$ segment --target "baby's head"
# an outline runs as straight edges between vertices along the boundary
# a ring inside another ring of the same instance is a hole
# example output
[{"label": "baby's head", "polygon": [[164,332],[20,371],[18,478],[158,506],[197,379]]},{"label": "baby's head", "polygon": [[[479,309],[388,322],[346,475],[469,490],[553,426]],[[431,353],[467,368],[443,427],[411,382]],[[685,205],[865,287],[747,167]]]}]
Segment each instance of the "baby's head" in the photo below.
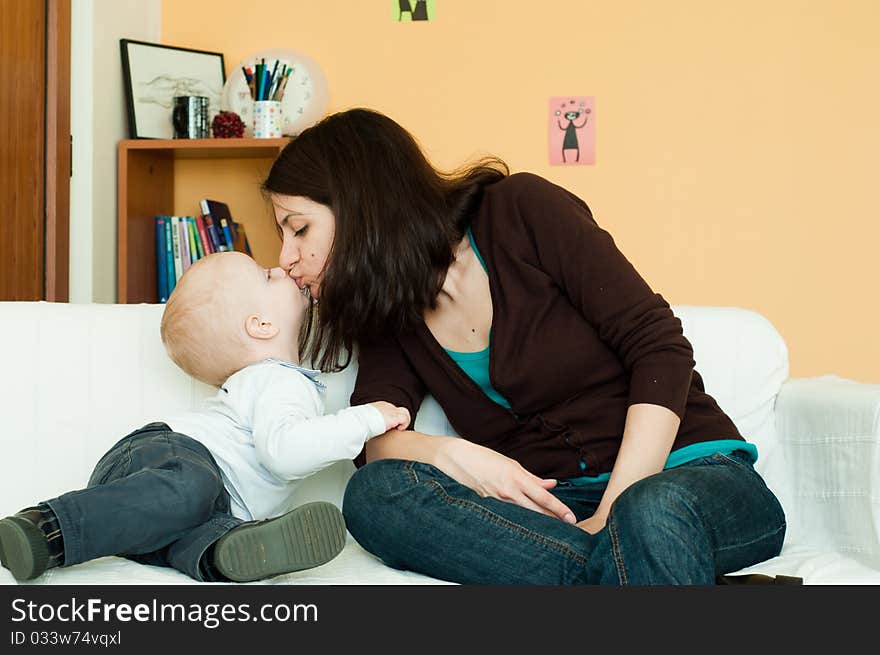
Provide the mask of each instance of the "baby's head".
[{"label": "baby's head", "polygon": [[299,363],[298,338],[310,300],[281,268],[265,269],[249,256],[239,252],[224,252],[209,255],[195,262],[179,280],[167,302],[161,322],[161,336],[169,356],[180,368],[193,377],[211,385],[219,386],[232,374],[248,365],[271,357]]}]

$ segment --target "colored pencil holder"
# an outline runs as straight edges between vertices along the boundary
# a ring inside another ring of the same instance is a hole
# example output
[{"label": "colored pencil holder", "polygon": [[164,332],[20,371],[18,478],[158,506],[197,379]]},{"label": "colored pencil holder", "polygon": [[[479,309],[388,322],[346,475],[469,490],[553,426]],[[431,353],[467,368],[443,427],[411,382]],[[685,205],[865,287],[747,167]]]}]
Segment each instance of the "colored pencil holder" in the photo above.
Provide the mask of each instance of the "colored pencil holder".
[{"label": "colored pencil holder", "polygon": [[282,135],[282,103],[279,101],[267,101],[255,101],[253,125],[255,138],[280,138]]}]

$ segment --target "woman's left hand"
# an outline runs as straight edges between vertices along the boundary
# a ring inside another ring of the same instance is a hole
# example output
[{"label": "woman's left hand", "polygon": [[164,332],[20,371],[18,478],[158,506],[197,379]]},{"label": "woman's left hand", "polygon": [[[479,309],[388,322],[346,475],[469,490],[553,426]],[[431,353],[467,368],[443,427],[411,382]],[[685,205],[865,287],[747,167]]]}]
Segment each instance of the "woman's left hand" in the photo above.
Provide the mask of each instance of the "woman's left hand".
[{"label": "woman's left hand", "polygon": [[602,530],[605,527],[607,519],[607,514],[601,513],[597,513],[581,521],[575,524],[575,526],[591,534],[595,534]]}]

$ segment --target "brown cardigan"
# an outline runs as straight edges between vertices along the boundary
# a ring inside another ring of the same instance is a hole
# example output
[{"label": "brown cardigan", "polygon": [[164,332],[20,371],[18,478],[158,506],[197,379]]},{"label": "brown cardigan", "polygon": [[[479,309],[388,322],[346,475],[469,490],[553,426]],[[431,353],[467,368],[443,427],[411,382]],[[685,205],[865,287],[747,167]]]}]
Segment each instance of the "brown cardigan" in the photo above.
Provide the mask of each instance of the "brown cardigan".
[{"label": "brown cardigan", "polygon": [[[493,309],[491,336],[490,380],[495,389],[510,402],[511,411],[495,403],[453,361],[422,322],[417,329],[359,349],[357,379],[351,405],[383,400],[408,408],[414,417],[426,392],[434,395],[459,435],[517,460],[524,468],[541,477],[562,478],[599,475],[612,469],[621,441],[628,407],[639,402],[667,407],[682,419],[673,450],[698,442],[742,438],[734,424],[705,391],[701,376],[695,371],[692,346],[683,335],[681,323],[661,295],[655,294],[616,246],[610,234],[598,226],[586,204],[566,190],[532,174],[518,172],[488,187],[471,225],[475,243],[487,266]],[[355,464],[365,463],[363,451]]]}]

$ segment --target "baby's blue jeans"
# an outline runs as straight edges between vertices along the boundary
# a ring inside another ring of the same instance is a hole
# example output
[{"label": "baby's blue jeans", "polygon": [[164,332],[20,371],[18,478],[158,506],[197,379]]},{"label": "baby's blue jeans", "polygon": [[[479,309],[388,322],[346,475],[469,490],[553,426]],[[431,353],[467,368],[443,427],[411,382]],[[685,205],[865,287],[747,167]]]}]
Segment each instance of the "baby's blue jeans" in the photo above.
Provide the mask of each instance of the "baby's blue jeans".
[{"label": "baby's blue jeans", "polygon": [[199,566],[203,554],[219,538],[242,521],[230,514],[230,499],[217,464],[205,446],[188,436],[174,432],[165,423],[151,423],[119,440],[98,462],[85,489],[69,492],[46,502],[59,519],[64,545],[64,567],[111,555],[119,555],[144,564],[172,567],[197,580],[205,580],[211,569]]}]

